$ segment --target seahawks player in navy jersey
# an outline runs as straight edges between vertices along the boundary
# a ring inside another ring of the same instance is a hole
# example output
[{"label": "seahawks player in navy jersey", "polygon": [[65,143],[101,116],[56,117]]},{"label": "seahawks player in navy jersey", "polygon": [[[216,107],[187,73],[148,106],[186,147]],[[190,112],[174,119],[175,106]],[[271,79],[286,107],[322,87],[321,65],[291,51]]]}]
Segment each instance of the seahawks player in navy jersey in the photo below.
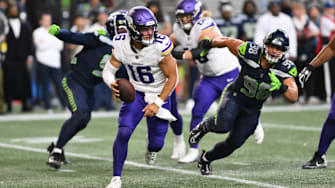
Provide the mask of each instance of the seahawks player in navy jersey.
[{"label": "seahawks player in navy jersey", "polygon": [[48,165],[57,169],[68,162],[65,158],[63,149],[67,142],[80,131],[86,127],[91,118],[91,113],[93,109],[94,101],[94,86],[102,82],[102,71],[106,63],[110,59],[112,51],[112,38],[115,34],[127,32],[125,16],[128,13],[125,11],[118,11],[110,15],[106,23],[108,34],[102,30],[97,31],[93,33],[79,33],[73,32],[63,29],[56,25],[52,25],[49,30],[49,33],[55,36],[62,41],[79,45],[83,45],[83,49],[76,55],[71,63],[71,69],[67,76],[62,80],[63,92],[72,114],[70,118],[64,122],[58,137],[57,144],[52,143],[48,148],[49,154],[47,165]]},{"label": "seahawks player in navy jersey", "polygon": [[202,122],[193,129],[189,138],[189,143],[192,145],[197,144],[200,140],[207,132],[224,133],[230,132],[225,141],[217,143],[209,152],[203,152],[198,162],[198,166],[203,175],[208,175],[212,172],[210,164],[212,161],[226,157],[240,147],[254,131],[257,126],[263,104],[268,97],[274,92],[278,91],[290,102],[296,102],[298,97],[298,90],[294,78],[298,74],[294,63],[286,58],[286,54],[289,44],[289,40],[286,34],[283,30],[278,29],[270,33],[264,38],[264,47],[260,46],[252,42],[244,42],[237,39],[226,37],[217,38],[211,41],[207,40],[203,40],[200,44],[204,49],[208,49],[216,47],[228,47],[233,54],[238,57],[242,67],[242,69],[236,81],[226,87],[222,95],[219,108],[217,114]]}]

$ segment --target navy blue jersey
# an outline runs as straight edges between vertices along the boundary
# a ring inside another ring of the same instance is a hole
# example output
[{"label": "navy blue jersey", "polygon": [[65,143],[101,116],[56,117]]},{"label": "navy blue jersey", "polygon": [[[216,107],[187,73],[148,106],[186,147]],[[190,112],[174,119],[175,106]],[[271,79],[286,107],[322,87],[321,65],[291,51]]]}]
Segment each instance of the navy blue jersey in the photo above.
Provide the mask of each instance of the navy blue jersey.
[{"label": "navy blue jersey", "polygon": [[242,69],[237,79],[232,86],[237,95],[242,103],[249,108],[256,108],[260,109],[265,101],[272,93],[268,90],[271,88],[270,84],[271,80],[268,74],[272,71],[279,78],[277,79],[283,80],[297,75],[297,71],[296,67],[293,62],[285,58],[281,60],[268,69],[263,69],[260,64],[261,60],[262,52],[263,52],[262,47],[252,42],[246,42],[240,46],[239,51],[239,59],[242,66]]},{"label": "navy blue jersey", "polygon": [[83,49],[75,56],[71,63],[71,77],[77,81],[83,86],[87,88],[93,88],[94,86],[102,81],[102,71],[106,62],[108,62],[111,56],[112,50],[112,39],[107,35],[103,32],[85,33],[69,32],[71,31],[61,29],[60,33],[56,37],[65,42],[81,45],[83,45]]}]

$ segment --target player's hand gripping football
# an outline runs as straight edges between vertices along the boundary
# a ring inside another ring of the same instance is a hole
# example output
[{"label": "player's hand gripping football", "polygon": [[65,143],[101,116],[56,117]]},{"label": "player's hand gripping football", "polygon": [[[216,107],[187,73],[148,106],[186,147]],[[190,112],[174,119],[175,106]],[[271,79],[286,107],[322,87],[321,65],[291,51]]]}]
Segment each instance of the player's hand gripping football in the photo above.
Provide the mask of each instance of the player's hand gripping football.
[{"label": "player's hand gripping football", "polygon": [[115,98],[119,100],[120,100],[120,91],[116,88],[118,88],[117,80],[116,80],[112,82],[111,85],[111,89]]},{"label": "player's hand gripping football", "polygon": [[271,80],[271,85],[270,83],[271,87],[270,89],[271,93],[273,91],[280,90],[280,89],[282,85],[281,81],[278,79],[274,73],[275,72],[271,72],[270,71],[269,76]]},{"label": "player's hand gripping football", "polygon": [[59,34],[60,30],[60,27],[58,25],[54,24],[52,24],[49,29],[48,32],[49,34],[54,35],[54,36]]},{"label": "player's hand gripping football", "polygon": [[298,76],[300,84],[301,84],[301,88],[303,88],[306,82],[307,82],[311,75],[313,70],[315,69],[309,64],[308,66],[304,67],[302,71],[300,72]]}]

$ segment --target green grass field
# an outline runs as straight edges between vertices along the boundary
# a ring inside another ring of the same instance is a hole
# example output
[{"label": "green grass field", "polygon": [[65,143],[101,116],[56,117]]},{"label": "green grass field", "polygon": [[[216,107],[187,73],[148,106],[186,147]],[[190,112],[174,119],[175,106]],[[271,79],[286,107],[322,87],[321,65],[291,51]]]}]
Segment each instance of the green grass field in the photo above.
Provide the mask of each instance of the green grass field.
[{"label": "green grass field", "polygon": [[[131,188],[136,187],[193,187],[314,187],[335,187],[335,180],[334,147],[330,147],[327,154],[328,160],[328,168],[317,170],[304,170],[300,168],[304,162],[310,159],[317,147],[322,124],[327,115],[328,108],[313,110],[288,112],[284,109],[278,112],[264,111],[261,117],[265,132],[265,139],[262,145],[257,145],[251,136],[242,147],[227,158],[216,161],[212,163],[214,175],[210,176],[201,176],[196,164],[179,164],[175,161],[170,159],[173,143],[173,136],[170,129],[166,139],[166,143],[163,149],[159,154],[155,166],[146,165],[144,159],[146,126],[144,121],[138,126],[130,141],[127,162],[123,171],[122,186]],[[46,149],[52,139],[56,138],[63,122],[64,117],[47,120],[20,120],[19,116],[13,116],[12,120],[5,120],[0,118],[0,187],[105,187],[109,182],[113,174],[112,153],[113,142],[117,131],[117,118],[115,114],[108,117],[94,117],[86,129],[78,134],[66,147],[66,156],[73,164],[63,166],[57,171],[46,166],[45,162],[48,156]],[[224,139],[226,135],[210,134],[204,137],[199,148],[209,150],[215,143]],[[188,133],[190,115],[184,115],[184,131],[186,140]],[[46,113],[43,117],[49,117]]]}]

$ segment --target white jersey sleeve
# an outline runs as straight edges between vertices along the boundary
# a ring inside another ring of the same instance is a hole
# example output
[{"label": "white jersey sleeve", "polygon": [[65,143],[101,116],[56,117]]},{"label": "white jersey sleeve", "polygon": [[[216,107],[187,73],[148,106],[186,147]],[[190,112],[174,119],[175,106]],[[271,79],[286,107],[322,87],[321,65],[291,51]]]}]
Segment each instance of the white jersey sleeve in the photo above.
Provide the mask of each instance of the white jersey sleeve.
[{"label": "white jersey sleeve", "polygon": [[161,51],[161,56],[160,61],[167,55],[171,52],[174,46],[172,42],[169,37],[165,36],[166,35],[157,34],[155,42],[156,48]]}]

